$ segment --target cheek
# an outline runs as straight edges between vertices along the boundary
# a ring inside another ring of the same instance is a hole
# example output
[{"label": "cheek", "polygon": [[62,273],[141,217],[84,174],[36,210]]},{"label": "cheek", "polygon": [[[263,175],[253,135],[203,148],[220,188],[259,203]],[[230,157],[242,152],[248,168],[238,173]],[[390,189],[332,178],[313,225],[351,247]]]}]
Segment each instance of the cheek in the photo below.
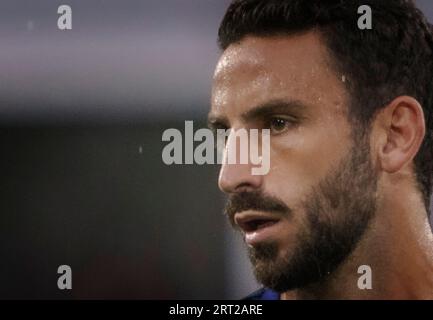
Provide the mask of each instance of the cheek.
[{"label": "cheek", "polygon": [[347,130],[325,129],[322,130],[318,129],[315,130],[299,129],[284,136],[273,137],[271,141],[271,164],[269,173],[265,176],[264,183],[264,187],[266,191],[279,197],[291,207],[296,205],[310,192],[312,187],[318,184],[330,171],[338,165],[340,159],[344,157],[351,143],[350,136]]}]

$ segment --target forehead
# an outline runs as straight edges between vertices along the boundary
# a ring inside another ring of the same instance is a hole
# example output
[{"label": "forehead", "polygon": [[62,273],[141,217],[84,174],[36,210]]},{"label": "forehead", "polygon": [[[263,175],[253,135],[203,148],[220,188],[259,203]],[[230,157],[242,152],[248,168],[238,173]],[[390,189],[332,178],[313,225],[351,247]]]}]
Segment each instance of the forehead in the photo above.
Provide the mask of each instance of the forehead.
[{"label": "forehead", "polygon": [[[313,32],[303,34],[273,37],[248,37],[226,49],[222,55],[215,70],[212,94],[212,114],[223,114],[227,116],[234,116],[239,113],[244,112],[255,105],[263,104],[271,100],[296,100],[308,105],[326,105],[329,113],[342,111],[342,107],[346,99],[346,91],[344,87],[345,75],[337,74],[331,66],[330,59],[326,47],[322,42],[319,35]],[[334,106],[333,110],[328,108]]]}]

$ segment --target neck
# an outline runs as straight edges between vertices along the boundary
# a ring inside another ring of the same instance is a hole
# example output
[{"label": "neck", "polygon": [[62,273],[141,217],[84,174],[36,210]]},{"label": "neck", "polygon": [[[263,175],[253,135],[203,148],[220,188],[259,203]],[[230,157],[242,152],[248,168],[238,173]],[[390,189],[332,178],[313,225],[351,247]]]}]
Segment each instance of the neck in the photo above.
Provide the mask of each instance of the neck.
[{"label": "neck", "polygon": [[[433,238],[427,214],[418,194],[410,193],[404,188],[389,188],[389,193],[384,195],[378,202],[377,212],[365,234],[352,253],[346,260],[335,272],[322,282],[309,287],[287,292],[281,295],[281,299],[433,299]],[[365,265],[371,268],[371,289],[363,287],[363,280],[368,279],[368,274],[364,272],[358,273],[359,267]],[[360,280],[361,288],[357,285]]]}]

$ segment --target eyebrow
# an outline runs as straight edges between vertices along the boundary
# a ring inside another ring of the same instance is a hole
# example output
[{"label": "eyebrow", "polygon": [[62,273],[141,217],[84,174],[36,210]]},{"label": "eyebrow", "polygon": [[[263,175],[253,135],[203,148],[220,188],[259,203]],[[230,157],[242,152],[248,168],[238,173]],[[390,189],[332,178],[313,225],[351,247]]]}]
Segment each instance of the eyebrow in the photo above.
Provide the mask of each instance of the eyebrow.
[{"label": "eyebrow", "polygon": [[[280,113],[291,112],[295,112],[299,113],[300,110],[304,110],[307,106],[299,100],[282,100],[278,99],[276,100],[272,100],[254,107],[250,109],[241,115],[242,121],[247,122],[256,119]],[[224,116],[219,116],[215,114],[209,113],[208,118],[208,127],[212,129],[225,128],[229,127],[229,123],[228,119]]]},{"label": "eyebrow", "polygon": [[227,118],[226,117],[222,117],[211,113],[209,113],[207,123],[208,128],[209,128],[212,130],[216,130],[222,128],[229,128],[229,122]]},{"label": "eyebrow", "polygon": [[291,112],[295,112],[299,113],[300,110],[304,110],[307,106],[303,103],[297,100],[272,100],[265,103],[252,108],[246,112],[241,115],[243,121],[247,122],[248,121],[259,118],[277,114],[280,113]]}]

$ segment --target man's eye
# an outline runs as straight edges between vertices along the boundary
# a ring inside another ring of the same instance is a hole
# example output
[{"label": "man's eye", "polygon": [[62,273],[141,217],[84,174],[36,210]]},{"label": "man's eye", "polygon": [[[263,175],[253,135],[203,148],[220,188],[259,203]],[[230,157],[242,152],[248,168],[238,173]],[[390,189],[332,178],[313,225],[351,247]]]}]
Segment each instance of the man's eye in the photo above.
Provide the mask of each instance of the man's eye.
[{"label": "man's eye", "polygon": [[271,134],[280,134],[284,132],[289,129],[289,128],[292,124],[292,122],[290,120],[279,117],[277,117],[269,120],[269,127]]}]

